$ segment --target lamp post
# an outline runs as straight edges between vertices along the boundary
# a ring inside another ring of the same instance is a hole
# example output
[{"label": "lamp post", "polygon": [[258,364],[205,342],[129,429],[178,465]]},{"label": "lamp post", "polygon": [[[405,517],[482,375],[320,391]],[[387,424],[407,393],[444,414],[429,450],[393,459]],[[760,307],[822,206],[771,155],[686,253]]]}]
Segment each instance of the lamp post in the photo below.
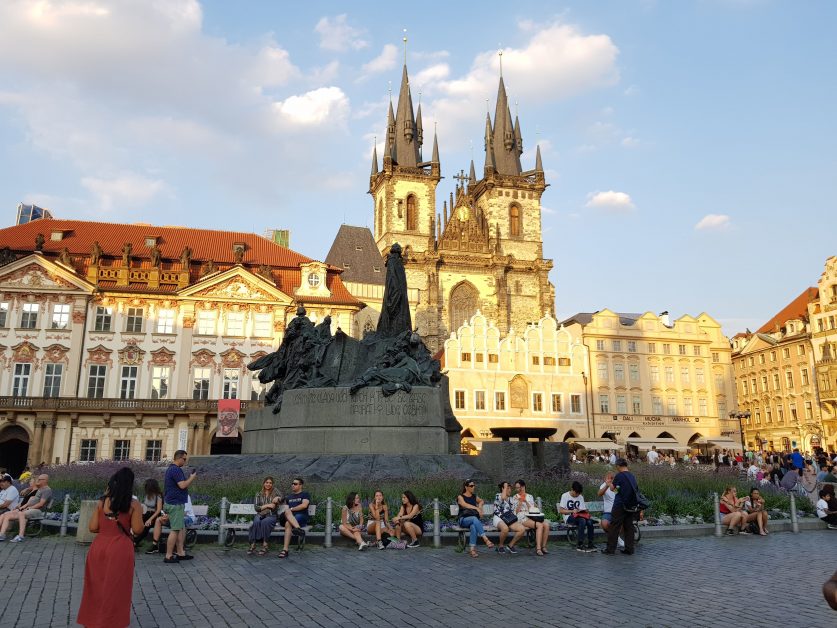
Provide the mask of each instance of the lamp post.
[{"label": "lamp post", "polygon": [[738,419],[739,423],[739,427],[742,449],[742,455],[746,450],[743,423],[742,419],[748,419],[751,417],[751,413],[747,411],[748,412],[730,412],[729,415],[731,419]]}]

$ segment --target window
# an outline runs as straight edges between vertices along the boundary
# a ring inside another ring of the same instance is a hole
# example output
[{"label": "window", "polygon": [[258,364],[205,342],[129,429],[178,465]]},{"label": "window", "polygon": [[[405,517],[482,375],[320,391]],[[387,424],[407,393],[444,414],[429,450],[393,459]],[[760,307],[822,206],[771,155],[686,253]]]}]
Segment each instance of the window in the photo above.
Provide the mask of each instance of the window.
[{"label": "window", "polygon": [[671,355],[671,345],[668,343],[664,343],[663,346],[663,353],[667,355]]},{"label": "window", "polygon": [[662,415],[663,409],[662,403],[662,399],[657,396],[652,396],[652,413],[657,416]]},{"label": "window", "polygon": [[114,445],[113,460],[128,460],[130,457],[130,440],[115,440]]},{"label": "window", "polygon": [[313,273],[308,274],[308,281],[309,287],[313,288],[317,288],[320,284],[320,278],[319,274]]},{"label": "window", "polygon": [[536,366],[540,364],[540,361],[539,356],[532,356],[532,364]]},{"label": "window", "polygon": [[779,423],[784,423],[784,410],[783,406],[779,405],[781,406],[777,406],[777,419]]},{"label": "window", "polygon": [[240,373],[239,369],[224,369],[223,374],[223,392],[222,397],[225,399],[237,399],[238,395],[239,379]]},{"label": "window", "polygon": [[158,311],[157,318],[156,333],[163,333],[170,334],[174,332],[174,318],[175,314],[173,309],[161,309]]},{"label": "window", "polygon": [[455,402],[455,409],[465,409],[465,391],[461,390],[457,390],[454,394]]},{"label": "window", "polygon": [[462,352],[461,355],[461,361],[464,362],[471,362],[471,353],[469,352]]},{"label": "window", "polygon": [[660,375],[659,366],[653,365],[650,368],[650,376],[652,384],[660,384]]},{"label": "window", "polygon": [[804,402],[805,412],[805,416],[806,420],[813,420],[812,403],[813,402],[807,401]]},{"label": "window", "polygon": [[571,404],[571,412],[575,414],[581,413],[581,395],[577,394],[573,394],[570,396]]},{"label": "window", "polygon": [[495,392],[495,410],[505,410],[505,392]]},{"label": "window", "polygon": [[619,340],[613,340],[612,343],[612,348],[614,352],[621,352],[622,348],[621,341]]},{"label": "window", "polygon": [[761,424],[761,412],[758,410],[756,410],[755,413],[755,424]]},{"label": "window", "polygon": [[751,378],[750,383],[751,387],[751,391],[753,395],[756,395],[758,391],[757,386],[757,382],[756,378]]},{"label": "window", "polygon": [[147,440],[146,444],[145,461],[158,462],[162,459],[162,440]]},{"label": "window", "polygon": [[92,462],[96,461],[97,439],[82,439],[80,449],[79,460],[83,462]]},{"label": "window", "polygon": [[555,358],[552,356],[544,356],[543,360],[543,364],[546,366],[554,366],[555,364]]},{"label": "window", "polygon": [[606,362],[601,361],[597,363],[597,372],[599,381],[608,381],[608,368]]},{"label": "window", "polygon": [[475,410],[485,410],[485,391],[475,391]]},{"label": "window", "polygon": [[562,367],[567,367],[571,366],[571,358],[559,357],[558,360],[558,365]]},{"label": "window", "polygon": [[688,366],[681,366],[681,381],[682,385],[686,386],[690,386],[690,371]]},{"label": "window", "polygon": [[551,396],[551,405],[553,413],[563,413],[562,404],[562,395],[554,393]]},{"label": "window", "polygon": [[632,414],[638,415],[642,413],[641,406],[641,397],[637,396],[632,396]]},{"label": "window", "polygon": [[634,385],[639,383],[639,364],[629,364],[629,376],[631,384]]},{"label": "window", "polygon": [[705,373],[703,367],[696,367],[695,371],[696,379],[696,383],[701,386],[705,385]]},{"label": "window", "polygon": [[168,367],[154,366],[152,369],[152,384],[151,399],[165,399],[169,398],[171,369]]},{"label": "window", "polygon": [[94,330],[98,332],[108,332],[112,330],[112,317],[113,309],[110,307],[104,307],[100,306],[96,308],[94,326]]},{"label": "window", "polygon": [[60,389],[63,372],[63,364],[58,364],[49,363],[45,365],[44,376],[44,382],[43,397],[60,397]]},{"label": "window", "polygon": [[198,400],[207,400],[209,395],[210,382],[211,368],[207,367],[198,367],[194,369],[193,390],[193,399]]},{"label": "window", "polygon": [[17,397],[23,397],[27,396],[32,364],[27,363],[14,364],[14,372],[13,381],[12,396]]},{"label": "window", "polygon": [[2,302],[0,305],[0,327],[5,328],[7,324],[7,321],[9,309],[9,302]]},{"label": "window", "polygon": [[104,394],[106,375],[106,365],[92,365],[89,367],[88,384],[88,389],[87,398],[103,398]]},{"label": "window", "polygon": [[717,403],[718,411],[718,416],[724,419],[727,415],[726,401],[722,399],[718,399]]},{"label": "window", "polygon": [[748,364],[750,367],[754,366],[754,360],[753,356],[750,356],[748,359]]},{"label": "window", "polygon": [[798,421],[798,416],[796,404],[795,402],[790,402],[789,406],[791,417],[794,421]]},{"label": "window", "polygon": [[772,375],[773,379],[773,387],[775,391],[780,391],[780,377],[778,373],[775,373]]},{"label": "window", "polygon": [[742,392],[744,396],[749,395],[749,392],[748,383],[746,380],[742,380]]},{"label": "window", "polygon": [[409,231],[413,231],[417,229],[417,220],[416,197],[412,194],[407,197],[406,209],[407,213],[406,220],[406,229]]},{"label": "window", "polygon": [[197,333],[200,335],[215,335],[215,324],[216,316],[214,312],[209,310],[200,310],[198,317],[198,329]]},{"label": "window", "polygon": [[724,389],[724,379],[722,373],[714,373],[714,382],[715,388],[717,393],[723,393]]},{"label": "window", "polygon": [[697,345],[693,345],[693,355],[697,356],[701,356],[702,355],[701,346]]},{"label": "window", "polygon": [[543,411],[542,394],[540,393],[533,393],[533,410],[539,412]]},{"label": "window", "polygon": [[603,351],[605,350],[604,341],[605,340],[596,340],[596,349],[599,351]]},{"label": "window", "polygon": [[805,346],[801,344],[797,346],[797,354],[800,356],[804,356],[806,353]]},{"label": "window", "polygon": [[787,371],[786,374],[786,378],[787,388],[792,390],[794,387],[793,379],[793,375],[792,371]]},{"label": "window", "polygon": [[789,359],[790,357],[790,349],[787,347],[786,346],[783,350],[783,358],[785,359]]},{"label": "window", "polygon": [[627,405],[626,396],[622,394],[616,395],[616,410],[618,414],[627,414]]},{"label": "window", "polygon": [[65,329],[69,326],[70,306],[69,304],[57,304],[53,306],[53,312],[51,324],[51,329]]},{"label": "window", "polygon": [[226,336],[244,336],[244,312],[228,312],[226,316]]},{"label": "window", "polygon": [[686,345],[682,344],[679,344],[678,347],[679,355],[686,355],[687,353],[687,349]]},{"label": "window", "polygon": [[763,353],[762,352],[759,356],[759,363],[763,365],[764,363],[765,365],[765,354]]},{"label": "window", "polygon": [[271,323],[271,315],[266,312],[257,312],[253,317],[253,335],[257,338],[270,338],[273,334],[273,326]]},{"label": "window", "polygon": [[143,308],[137,308],[131,307],[127,309],[126,324],[126,332],[131,333],[141,333],[143,326],[143,316],[144,312]]},{"label": "window", "polygon": [[636,353],[637,349],[636,341],[627,341],[627,348],[628,352],[632,353]]},{"label": "window", "polygon": [[770,352],[770,361],[772,362],[776,362],[777,355],[775,350]]},{"label": "window", "polygon": [[720,354],[717,352],[712,352],[712,362],[715,363],[719,363],[720,361]]},{"label": "window", "polygon": [[677,413],[677,408],[676,399],[670,396],[667,400],[667,405],[666,412],[668,416],[675,416]]},{"label": "window", "polygon": [[674,368],[671,366],[665,366],[665,378],[666,384],[674,384]]},{"label": "window", "polygon": [[761,377],[762,392],[767,392],[768,390],[768,377],[765,375]]},{"label": "window", "polygon": [[510,236],[521,236],[521,223],[520,208],[516,205],[511,205],[509,209]]},{"label": "window", "polygon": [[494,364],[498,363],[498,354],[489,353],[488,356],[488,362],[490,363],[494,363]]},{"label": "window", "polygon": [[609,413],[610,410],[609,405],[609,396],[606,394],[600,394],[599,397],[600,413]]},{"label": "window", "polygon": [[772,423],[772,412],[771,408],[767,407],[766,409],[765,407],[765,420],[768,424]]},{"label": "window", "polygon": [[122,368],[120,384],[120,399],[135,399],[136,390],[138,367],[136,366],[123,366]]},{"label": "window", "polygon": [[21,319],[21,328],[28,329],[33,329],[37,328],[39,308],[39,304],[35,303],[24,303],[23,305]]},{"label": "window", "polygon": [[806,368],[802,368],[801,371],[801,377],[802,385],[804,386],[808,386],[809,384],[809,378],[808,371]]},{"label": "window", "polygon": [[614,378],[616,383],[624,383],[624,364],[616,363],[614,366]]},{"label": "window", "polygon": [[690,397],[686,397],[683,404],[684,410],[684,414],[687,416],[691,416],[693,412],[693,399]]},{"label": "window", "polygon": [[655,354],[656,352],[656,344],[654,343],[648,343],[648,353],[651,354]]}]

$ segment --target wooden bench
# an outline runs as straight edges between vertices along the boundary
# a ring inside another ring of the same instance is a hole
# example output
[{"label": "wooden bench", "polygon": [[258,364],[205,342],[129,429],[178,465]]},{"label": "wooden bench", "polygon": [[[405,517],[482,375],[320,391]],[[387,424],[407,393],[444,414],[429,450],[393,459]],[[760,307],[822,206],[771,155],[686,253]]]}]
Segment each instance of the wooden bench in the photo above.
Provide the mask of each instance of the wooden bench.
[{"label": "wooden bench", "polygon": [[[193,547],[197,540],[197,528],[194,524],[190,526],[186,526],[186,534],[184,542],[184,547],[189,548]],[[192,504],[192,510],[195,517],[206,516],[208,515],[209,506],[205,504]],[[164,554],[166,546],[164,535],[170,533],[170,529],[164,523],[161,527],[161,534],[158,546],[160,552]]]},{"label": "wooden bench", "polygon": [[[588,512],[591,514],[591,521],[596,525],[600,523],[601,518],[604,513],[604,501],[595,501],[586,503]],[[575,544],[577,540],[577,525],[562,521],[560,529],[566,532],[568,543]],[[638,543],[641,537],[641,531],[638,525],[634,524],[634,531],[635,543]],[[556,504],[556,511],[561,517],[565,516],[560,513],[560,502]],[[593,516],[598,514],[598,518]]]},{"label": "wooden bench", "polygon": [[[224,537],[224,546],[231,547],[235,542],[235,536],[237,531],[242,532],[249,531],[253,519],[256,515],[255,506],[251,503],[233,503],[229,505],[228,514],[238,517],[238,521],[228,522],[220,527],[225,530]],[[309,504],[307,511],[310,520],[316,515],[317,508],[316,504]],[[277,523],[274,527],[272,534],[284,534],[284,526],[280,525],[277,519]],[[311,525],[301,527],[306,533],[310,531]],[[302,549],[305,541],[301,541],[298,545],[298,549]],[[283,509],[279,514],[286,512]]]},{"label": "wooden bench", "polygon": [[[457,548],[463,550],[466,546],[465,536],[470,533],[470,528],[466,528],[462,527],[457,524],[448,529],[458,534]],[[489,517],[493,519],[494,509],[493,503],[483,503],[482,518]],[[458,504],[450,504],[449,509],[450,515],[453,519],[458,521],[459,510],[460,508]],[[497,532],[497,527],[490,523],[482,523],[486,534],[490,533]]]}]

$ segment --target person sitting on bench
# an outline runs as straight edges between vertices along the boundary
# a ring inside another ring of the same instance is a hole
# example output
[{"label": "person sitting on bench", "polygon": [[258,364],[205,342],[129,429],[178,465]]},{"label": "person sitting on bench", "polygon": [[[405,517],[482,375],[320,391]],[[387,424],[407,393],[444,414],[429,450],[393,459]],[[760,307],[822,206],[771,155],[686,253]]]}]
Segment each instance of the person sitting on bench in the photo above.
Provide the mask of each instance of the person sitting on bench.
[{"label": "person sitting on bench", "polygon": [[[582,493],[583,487],[580,482],[574,481],[571,486],[571,490],[562,495],[559,506],[560,514],[564,515],[565,523],[577,526],[577,552],[596,552],[593,541],[594,537],[594,527]],[[587,544],[584,543],[585,529],[587,536]]]},{"label": "person sitting on bench", "polygon": [[5,535],[10,524],[15,520],[18,524],[19,530],[17,535],[10,542],[20,542],[24,540],[25,535],[26,521],[30,519],[39,519],[43,517],[43,511],[48,507],[52,500],[53,491],[48,485],[49,478],[48,474],[39,474],[36,483],[37,489],[34,495],[23,505],[0,516],[0,541],[6,541]]}]

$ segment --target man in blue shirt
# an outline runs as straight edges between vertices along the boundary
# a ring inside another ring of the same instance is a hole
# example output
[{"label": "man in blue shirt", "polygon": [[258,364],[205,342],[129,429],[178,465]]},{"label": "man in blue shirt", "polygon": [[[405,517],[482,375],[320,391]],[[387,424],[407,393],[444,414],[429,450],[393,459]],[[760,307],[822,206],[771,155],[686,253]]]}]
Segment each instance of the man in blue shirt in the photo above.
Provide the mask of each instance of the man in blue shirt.
[{"label": "man in blue shirt", "polygon": [[612,518],[607,533],[607,546],[601,553],[614,555],[620,535],[624,538],[625,547],[620,553],[630,555],[634,553],[635,534],[634,529],[634,520],[636,516],[638,487],[635,476],[628,469],[628,462],[621,457],[616,463],[618,472],[614,478],[613,483],[616,493],[611,513]]},{"label": "man in blue shirt", "polygon": [[284,501],[287,507],[280,515],[278,521],[279,525],[284,527],[284,548],[279,554],[279,558],[286,558],[289,553],[290,540],[292,536],[299,537],[298,548],[304,543],[305,533],[303,526],[308,525],[308,508],[310,504],[310,494],[304,490],[304,481],[297,476],[292,482],[291,493],[287,495]]},{"label": "man in blue shirt", "polygon": [[185,508],[188,498],[188,489],[196,476],[195,470],[187,479],[182,468],[186,463],[188,458],[187,452],[183,450],[177,450],[174,455],[173,461],[166,471],[164,483],[164,510],[169,520],[170,533],[167,540],[166,553],[164,564],[175,564],[183,560],[189,560],[194,557],[185,553]]},{"label": "man in blue shirt", "polygon": [[794,448],[793,452],[790,457],[794,466],[799,470],[803,470],[805,465],[804,463],[804,459],[798,448]]}]

